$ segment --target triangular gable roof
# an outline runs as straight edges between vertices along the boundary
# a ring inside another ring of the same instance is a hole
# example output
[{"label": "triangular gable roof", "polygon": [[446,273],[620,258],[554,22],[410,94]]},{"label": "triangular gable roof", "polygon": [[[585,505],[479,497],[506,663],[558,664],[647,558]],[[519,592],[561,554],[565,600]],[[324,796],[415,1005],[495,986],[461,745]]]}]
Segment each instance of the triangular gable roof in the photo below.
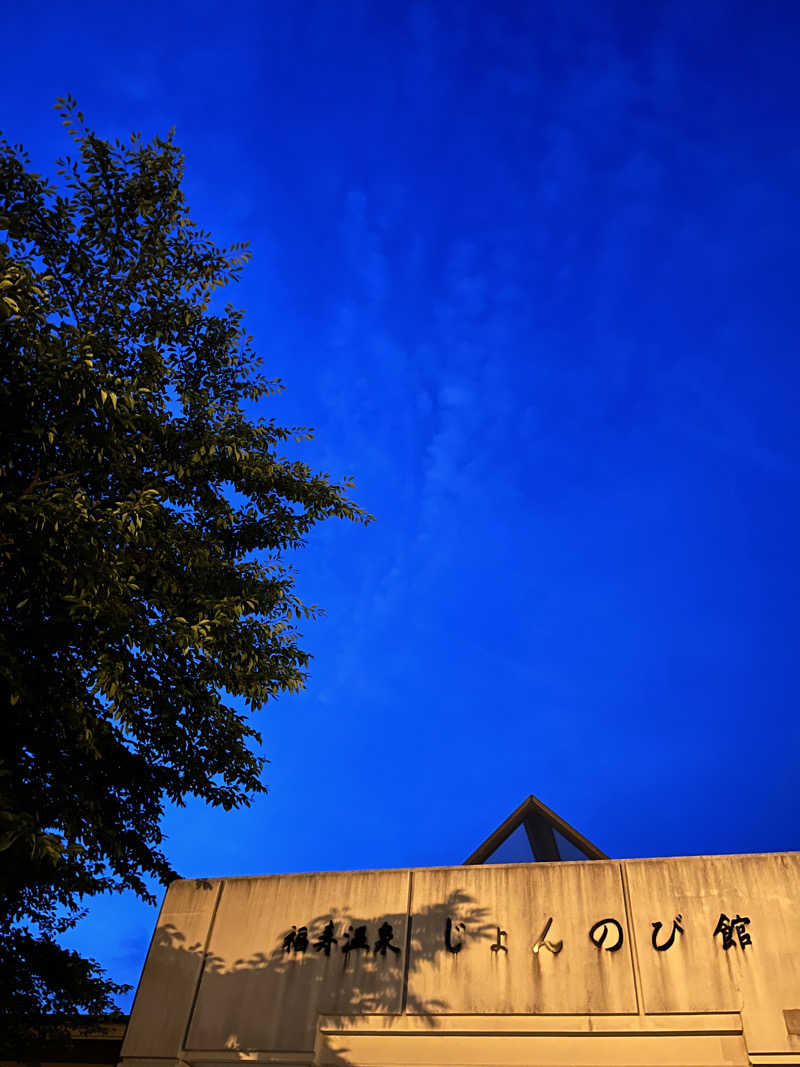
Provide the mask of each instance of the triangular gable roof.
[{"label": "triangular gable roof", "polygon": [[[464,865],[477,865],[489,862],[512,862],[516,861],[492,857],[519,827],[523,827],[531,855],[530,861],[555,861],[567,859],[608,859],[609,857],[560,817],[535,797],[531,795],[464,861]],[[574,849],[581,855],[574,856]]]}]

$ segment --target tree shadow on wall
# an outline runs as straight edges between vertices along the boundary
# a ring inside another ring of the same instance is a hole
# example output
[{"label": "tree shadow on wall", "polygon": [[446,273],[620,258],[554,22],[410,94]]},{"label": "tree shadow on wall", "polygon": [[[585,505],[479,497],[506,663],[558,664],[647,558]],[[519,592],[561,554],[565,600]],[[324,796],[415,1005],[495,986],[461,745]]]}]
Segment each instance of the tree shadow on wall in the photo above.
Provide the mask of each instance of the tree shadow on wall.
[{"label": "tree shadow on wall", "polygon": [[[204,951],[201,943],[188,943],[183,933],[171,922],[158,926],[148,958],[148,969],[162,975],[191,975],[196,990],[183,1040],[182,1060],[194,1064],[193,1053],[222,1049],[246,1059],[259,1052],[303,1054],[309,1064],[314,1060],[320,1016],[344,1017],[344,1031],[348,1016],[374,1016],[375,1029],[391,1026],[391,1016],[415,1015],[425,1028],[436,1029],[438,1016],[450,1010],[440,993],[439,968],[447,956],[455,967],[464,941],[493,941],[498,927],[468,893],[460,890],[450,893],[444,901],[418,910],[410,917],[404,912],[365,915],[344,906],[314,915],[302,926],[287,925],[267,950],[258,949],[245,957],[230,959]],[[339,1047],[335,1053],[327,1043],[324,1054],[324,1064],[350,1065],[347,1049]]]}]

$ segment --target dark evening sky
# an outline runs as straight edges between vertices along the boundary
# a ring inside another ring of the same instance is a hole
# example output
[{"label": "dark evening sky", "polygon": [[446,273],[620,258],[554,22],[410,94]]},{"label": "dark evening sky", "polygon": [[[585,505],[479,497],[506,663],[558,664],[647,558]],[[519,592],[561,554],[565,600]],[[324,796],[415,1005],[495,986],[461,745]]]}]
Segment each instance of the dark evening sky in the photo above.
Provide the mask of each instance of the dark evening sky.
[{"label": "dark evening sky", "polygon": [[[302,457],[335,476],[355,475],[355,499],[379,519],[366,530],[347,524],[320,526],[297,558],[299,594],[327,608],[326,618],[305,628],[305,646],[314,656],[308,690],[259,712],[270,792],[246,811],[228,815],[193,805],[167,814],[168,854],[184,876],[457,864],[531,791],[614,857],[797,849],[798,635],[800,508],[796,269],[800,240],[797,48],[800,12],[792,2],[624,2],[252,3],[11,5],[4,13],[2,132],[30,152],[33,169],[55,177],[55,158],[72,147],[52,104],[70,92],[101,137],[164,136],[172,124],[187,161],[184,187],[193,218],[221,244],[250,239],[254,258],[232,295],[270,372],[288,387],[263,413],[317,429]],[[68,942],[99,959],[117,980],[137,981],[156,913],[131,897],[96,899]]]}]

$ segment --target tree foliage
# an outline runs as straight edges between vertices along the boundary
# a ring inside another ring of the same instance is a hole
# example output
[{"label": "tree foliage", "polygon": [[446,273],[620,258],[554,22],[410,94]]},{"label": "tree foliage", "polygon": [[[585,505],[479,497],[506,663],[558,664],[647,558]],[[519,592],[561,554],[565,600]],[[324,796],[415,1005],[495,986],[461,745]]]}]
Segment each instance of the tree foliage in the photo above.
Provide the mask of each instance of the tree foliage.
[{"label": "tree foliage", "polygon": [[162,849],[161,819],[165,806],[193,796],[229,810],[246,804],[263,789],[257,733],[247,716],[274,696],[303,687],[309,657],[299,646],[298,622],[317,613],[298,599],[286,553],[304,544],[313,525],[331,516],[367,523],[371,518],[347,497],[352,481],[337,482],[279,454],[284,441],[311,436],[305,428],[286,428],[258,416],[259,402],[282,386],[264,376],[236,308],[212,312],[212,291],[237,279],[250,254],[244,244],[222,251],[190,220],[182,192],[183,158],[170,136],[147,145],[134,133],[127,145],[97,138],[69,97],[56,105],[78,149],[78,159],[58,159],[61,190],[30,170],[24,149],[0,139],[0,694],[4,715],[0,757],[0,991],[5,1009],[15,988],[17,1019],[43,1011],[106,1010],[117,988],[91,963],[66,954],[53,939],[78,916],[81,897],[130,888],[148,901],[147,876],[167,882],[175,875]]}]

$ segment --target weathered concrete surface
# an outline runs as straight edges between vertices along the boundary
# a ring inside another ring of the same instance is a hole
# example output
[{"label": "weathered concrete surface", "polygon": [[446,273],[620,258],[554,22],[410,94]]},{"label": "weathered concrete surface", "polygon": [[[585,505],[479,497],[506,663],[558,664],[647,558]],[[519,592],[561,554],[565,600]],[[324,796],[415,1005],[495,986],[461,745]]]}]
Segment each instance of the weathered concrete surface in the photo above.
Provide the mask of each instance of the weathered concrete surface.
[{"label": "weathered concrete surface", "polygon": [[[209,958],[202,978],[186,1046],[188,1050],[224,1048],[298,1050],[312,1047],[318,1014],[356,1009],[362,1012],[400,1012],[402,1005],[410,873],[396,872],[305,875],[229,880],[223,889],[209,946]],[[379,927],[386,921],[392,926],[392,945],[399,950],[383,956],[361,950],[342,953],[348,931],[366,925],[370,951],[374,947]],[[292,925],[308,927],[309,947],[304,953],[283,952],[282,941]],[[329,956],[314,947],[330,921],[334,922],[337,940]]]},{"label": "weathered concrete surface", "polygon": [[[800,1037],[788,1023],[800,1009],[800,853],[781,854],[333,873],[174,883],[168,891],[123,1045],[123,1067],[149,1067],[181,1062],[198,1067],[249,1059],[276,1064],[611,1064],[739,1064],[800,1063]],[[721,914],[751,920],[740,929],[752,938],[746,948],[737,939],[726,951],[716,930]],[[307,927],[308,945],[303,953],[283,948],[292,927]],[[653,947],[653,922],[662,923],[655,942],[663,946],[678,915],[681,927],[666,952]],[[370,950],[342,951],[361,927]],[[332,921],[337,941],[325,955],[322,933]],[[596,930],[592,941],[589,930],[604,918],[618,922]],[[380,954],[381,926],[392,935]]]},{"label": "weathered concrete surface", "polygon": [[207,940],[215,907],[222,885],[221,881],[183,880],[171,884],[166,895],[135,1000],[134,1008],[122,1048],[122,1058],[142,1059],[178,1056],[183,1046],[187,1027],[193,1007],[195,993],[202,969]]},{"label": "weathered concrete surface", "polygon": [[[411,907],[413,916],[411,955],[414,964],[409,973],[409,1005],[419,1004],[423,1008],[440,1000],[435,1013],[637,1013],[630,940],[626,926],[622,880],[619,862],[596,862],[533,864],[498,867],[448,868],[415,872]],[[622,923],[624,940],[619,951],[598,950],[587,935],[594,920],[615,916]],[[447,952],[442,936],[446,911],[465,926],[462,951]],[[553,919],[545,939],[557,952],[543,944],[535,954],[532,947],[541,936],[549,919]],[[498,929],[505,932],[502,947],[490,948],[498,939]]]},{"label": "weathered concrete surface", "polygon": [[[800,857],[795,853],[630,861],[624,863],[630,894],[631,916],[637,941],[645,1011],[649,1013],[742,1011],[746,1041],[751,1051],[800,1051],[800,1038],[788,1033],[782,1010],[800,1007]],[[753,943],[743,949],[737,941],[727,951],[722,948],[721,937],[713,934],[722,913],[733,919],[739,914],[750,919],[746,929]],[[662,953],[651,950],[652,922],[659,919],[667,930],[678,913],[685,932],[671,950]]]}]

